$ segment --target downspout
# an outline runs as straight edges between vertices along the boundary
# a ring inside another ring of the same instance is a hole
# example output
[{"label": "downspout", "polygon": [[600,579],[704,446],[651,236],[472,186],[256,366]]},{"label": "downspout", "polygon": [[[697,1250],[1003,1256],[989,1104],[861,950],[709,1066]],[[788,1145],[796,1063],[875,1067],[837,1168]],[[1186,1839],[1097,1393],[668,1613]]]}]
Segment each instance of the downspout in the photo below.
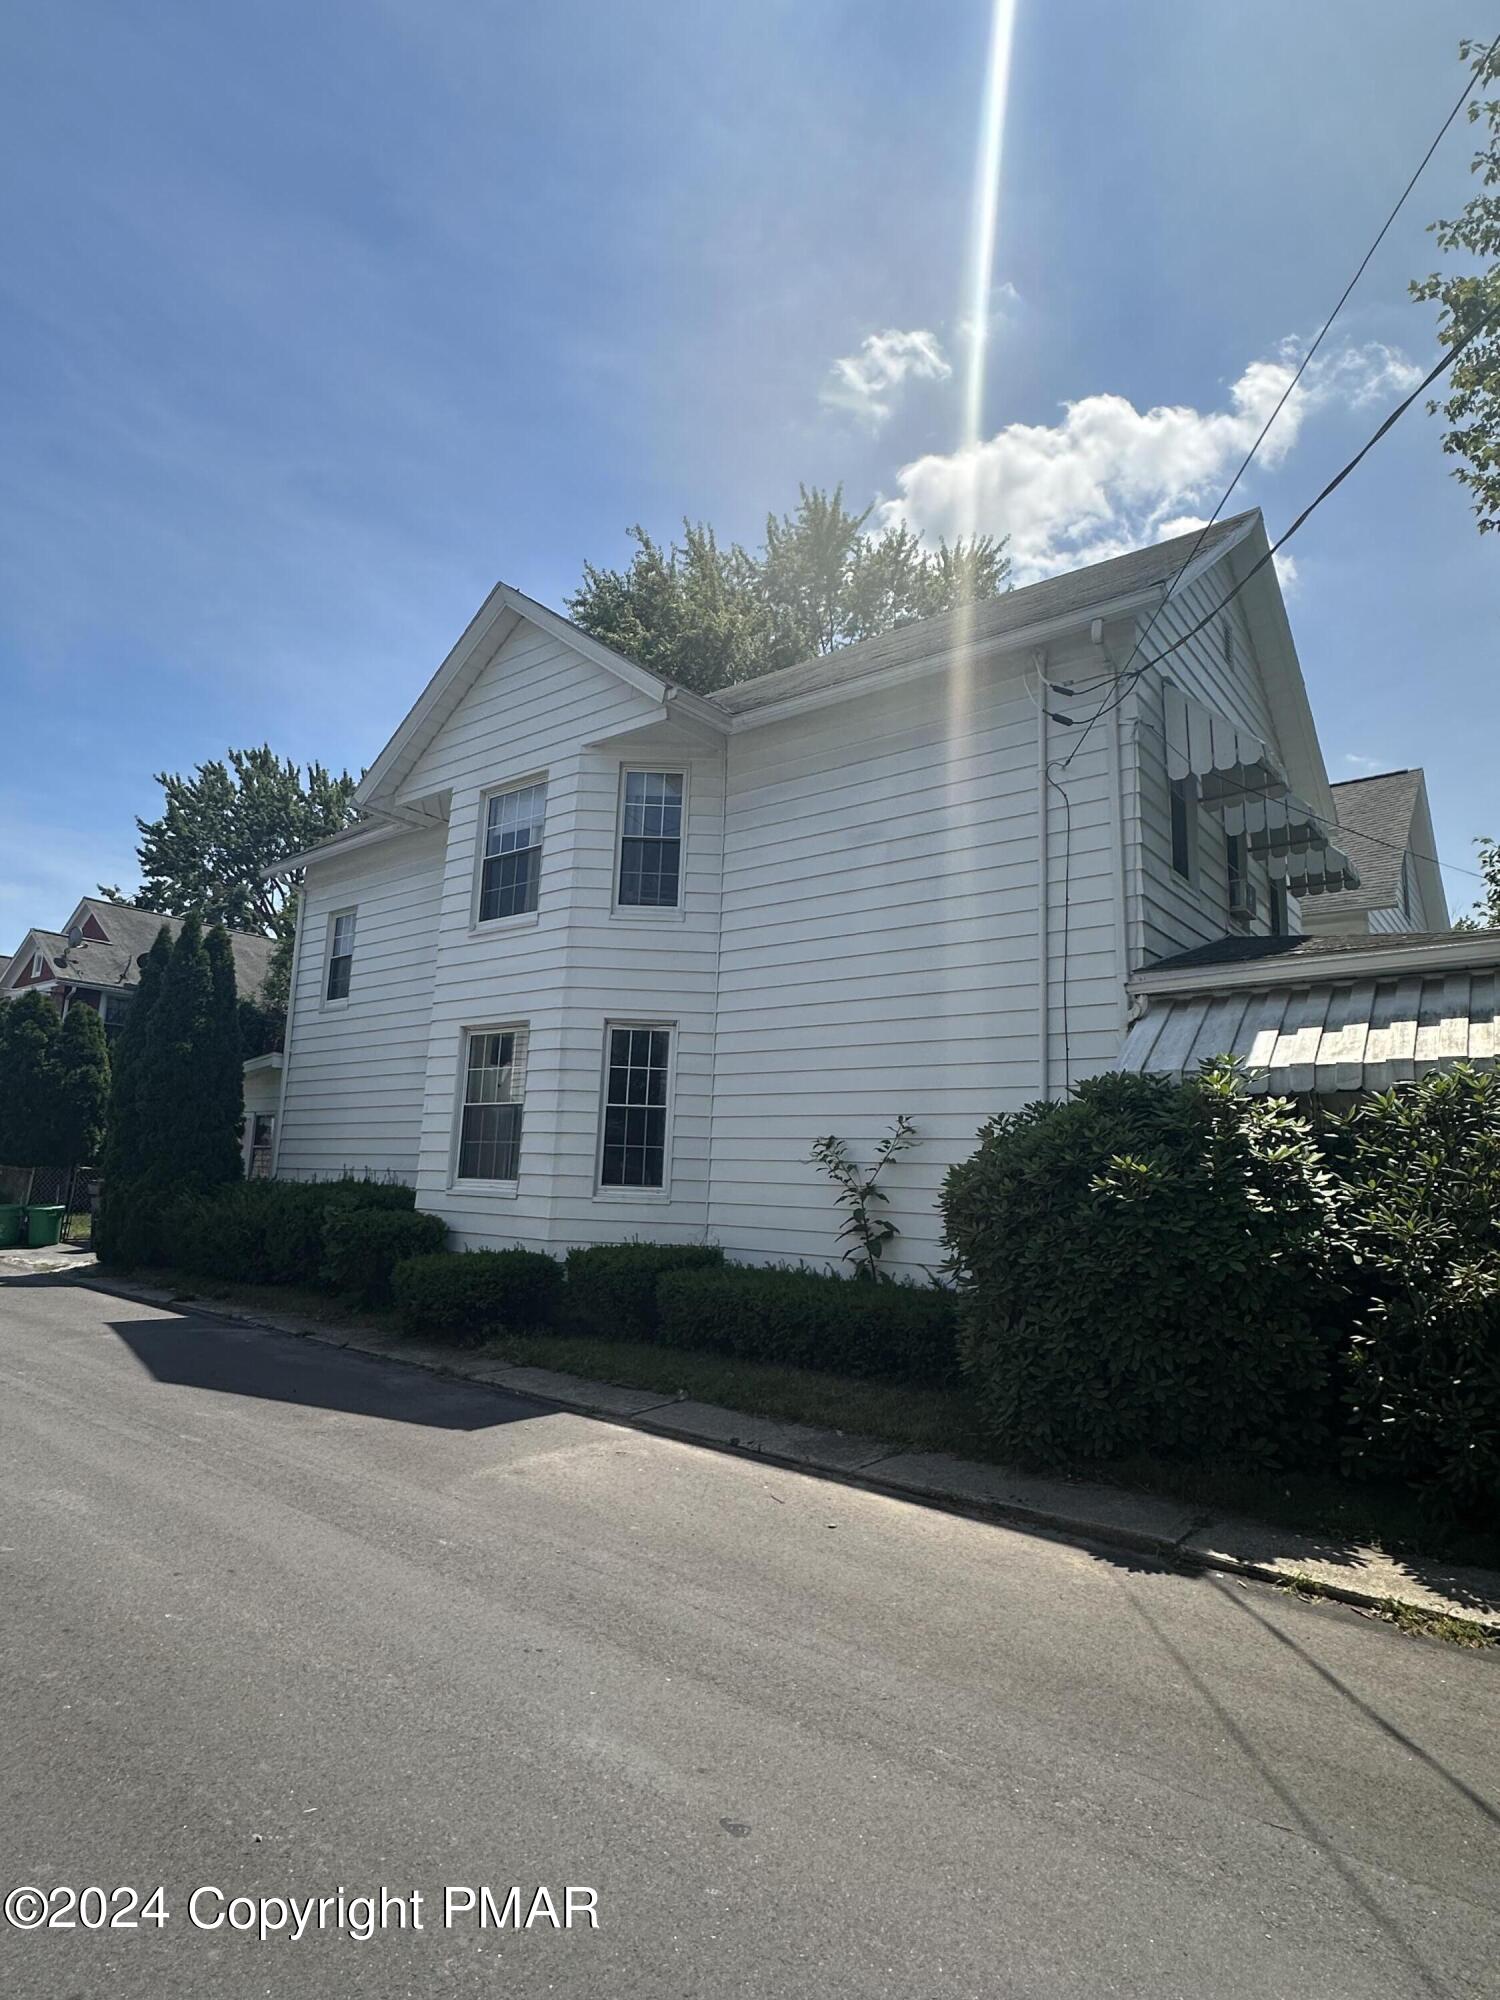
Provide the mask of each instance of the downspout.
[{"label": "downspout", "polygon": [[294,1012],[303,940],[305,905],[305,888],[299,887],[297,894],[296,921],[292,959],[290,969],[286,1020],[283,1038],[284,1045],[277,1104],[276,1122],[272,1146],[271,1178],[279,1176],[279,1162],[284,1126],[285,1107],[290,1073]]},{"label": "downspout", "polygon": [[[1115,852],[1114,889],[1116,953],[1120,993],[1120,1032],[1122,1041],[1128,1022],[1126,983],[1130,975],[1128,920],[1128,892],[1121,703],[1115,703],[1111,717],[1110,792]],[[1104,670],[1119,677],[1103,638],[1103,620],[1095,620],[1091,631]]]},{"label": "downspout", "polygon": [[1037,961],[1038,1047],[1037,1063],[1039,1099],[1046,1100],[1050,1095],[1049,955],[1048,804],[1048,728],[1045,649],[1038,649],[1030,656],[1038,678],[1037,699],[1038,723],[1038,932]]}]

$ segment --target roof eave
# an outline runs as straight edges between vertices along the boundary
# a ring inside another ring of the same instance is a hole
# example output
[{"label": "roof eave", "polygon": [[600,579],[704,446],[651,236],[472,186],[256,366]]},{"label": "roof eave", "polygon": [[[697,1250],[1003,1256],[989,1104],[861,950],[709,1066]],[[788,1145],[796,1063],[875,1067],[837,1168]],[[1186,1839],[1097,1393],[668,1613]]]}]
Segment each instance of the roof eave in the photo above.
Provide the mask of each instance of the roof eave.
[{"label": "roof eave", "polygon": [[1500,932],[1458,933],[1440,943],[1396,949],[1342,950],[1334,952],[1307,952],[1179,968],[1144,969],[1128,979],[1127,991],[1147,997],[1291,985],[1343,983],[1362,979],[1500,965]]}]

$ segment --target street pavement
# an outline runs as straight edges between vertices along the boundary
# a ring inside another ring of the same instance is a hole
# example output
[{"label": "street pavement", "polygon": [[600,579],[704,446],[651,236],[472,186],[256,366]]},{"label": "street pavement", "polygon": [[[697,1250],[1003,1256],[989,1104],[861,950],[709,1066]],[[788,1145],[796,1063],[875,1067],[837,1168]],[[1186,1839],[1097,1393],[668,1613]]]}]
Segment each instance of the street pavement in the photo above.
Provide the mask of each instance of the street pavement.
[{"label": "street pavement", "polygon": [[[313,1343],[34,1278],[0,1282],[0,1892],[38,1887],[62,1927],[0,1927],[0,1992],[14,2000],[210,2000],[220,1995],[894,1996],[1284,1996],[1289,2000],[1496,1994],[1500,1946],[1500,1657],[1411,1639],[1356,1613],[1226,1577],[1191,1577],[667,1440]],[[362,1942],[363,1896],[403,1898]]]}]

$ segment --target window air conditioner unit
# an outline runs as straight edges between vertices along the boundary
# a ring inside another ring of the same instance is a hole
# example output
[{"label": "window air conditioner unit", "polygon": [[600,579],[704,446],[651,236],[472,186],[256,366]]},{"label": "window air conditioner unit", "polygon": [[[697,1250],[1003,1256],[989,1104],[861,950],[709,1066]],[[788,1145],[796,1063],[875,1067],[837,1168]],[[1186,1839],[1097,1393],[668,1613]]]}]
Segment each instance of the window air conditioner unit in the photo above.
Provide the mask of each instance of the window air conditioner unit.
[{"label": "window air conditioner unit", "polygon": [[1232,880],[1230,884],[1230,914],[1232,919],[1248,921],[1256,916],[1258,905],[1257,891],[1253,884],[1240,880]]}]

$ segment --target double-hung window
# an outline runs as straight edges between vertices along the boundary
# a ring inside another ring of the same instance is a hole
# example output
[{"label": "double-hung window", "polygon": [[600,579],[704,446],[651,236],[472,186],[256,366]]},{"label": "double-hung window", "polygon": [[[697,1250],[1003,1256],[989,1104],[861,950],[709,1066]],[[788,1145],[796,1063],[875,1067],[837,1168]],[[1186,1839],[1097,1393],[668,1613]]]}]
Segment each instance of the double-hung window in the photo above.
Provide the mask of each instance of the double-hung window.
[{"label": "double-hung window", "polygon": [[515,916],[537,910],[547,791],[545,782],[539,781],[495,793],[486,800],[477,916],[480,923]]},{"label": "double-hung window", "polygon": [[355,935],[356,913],[352,909],[334,914],[330,923],[325,990],[325,998],[330,1001],[347,1000],[350,990]]},{"label": "double-hung window", "polygon": [[466,1036],[462,1105],[455,1179],[512,1182],[518,1179],[526,1073],[528,1030],[524,1025],[504,1028],[469,1030]]},{"label": "double-hung window", "polygon": [[685,774],[678,772],[626,770],[623,779],[617,901],[620,907],[677,908],[680,903]]},{"label": "double-hung window", "polygon": [[610,1025],[606,1031],[606,1067],[599,1185],[606,1188],[663,1188],[665,1181],[668,1089],[671,1031],[667,1026]]},{"label": "double-hung window", "polygon": [[1179,782],[1173,781],[1169,793],[1171,865],[1173,872],[1185,880],[1191,881],[1193,877],[1193,862],[1191,848],[1191,836],[1193,820],[1192,805]]}]

